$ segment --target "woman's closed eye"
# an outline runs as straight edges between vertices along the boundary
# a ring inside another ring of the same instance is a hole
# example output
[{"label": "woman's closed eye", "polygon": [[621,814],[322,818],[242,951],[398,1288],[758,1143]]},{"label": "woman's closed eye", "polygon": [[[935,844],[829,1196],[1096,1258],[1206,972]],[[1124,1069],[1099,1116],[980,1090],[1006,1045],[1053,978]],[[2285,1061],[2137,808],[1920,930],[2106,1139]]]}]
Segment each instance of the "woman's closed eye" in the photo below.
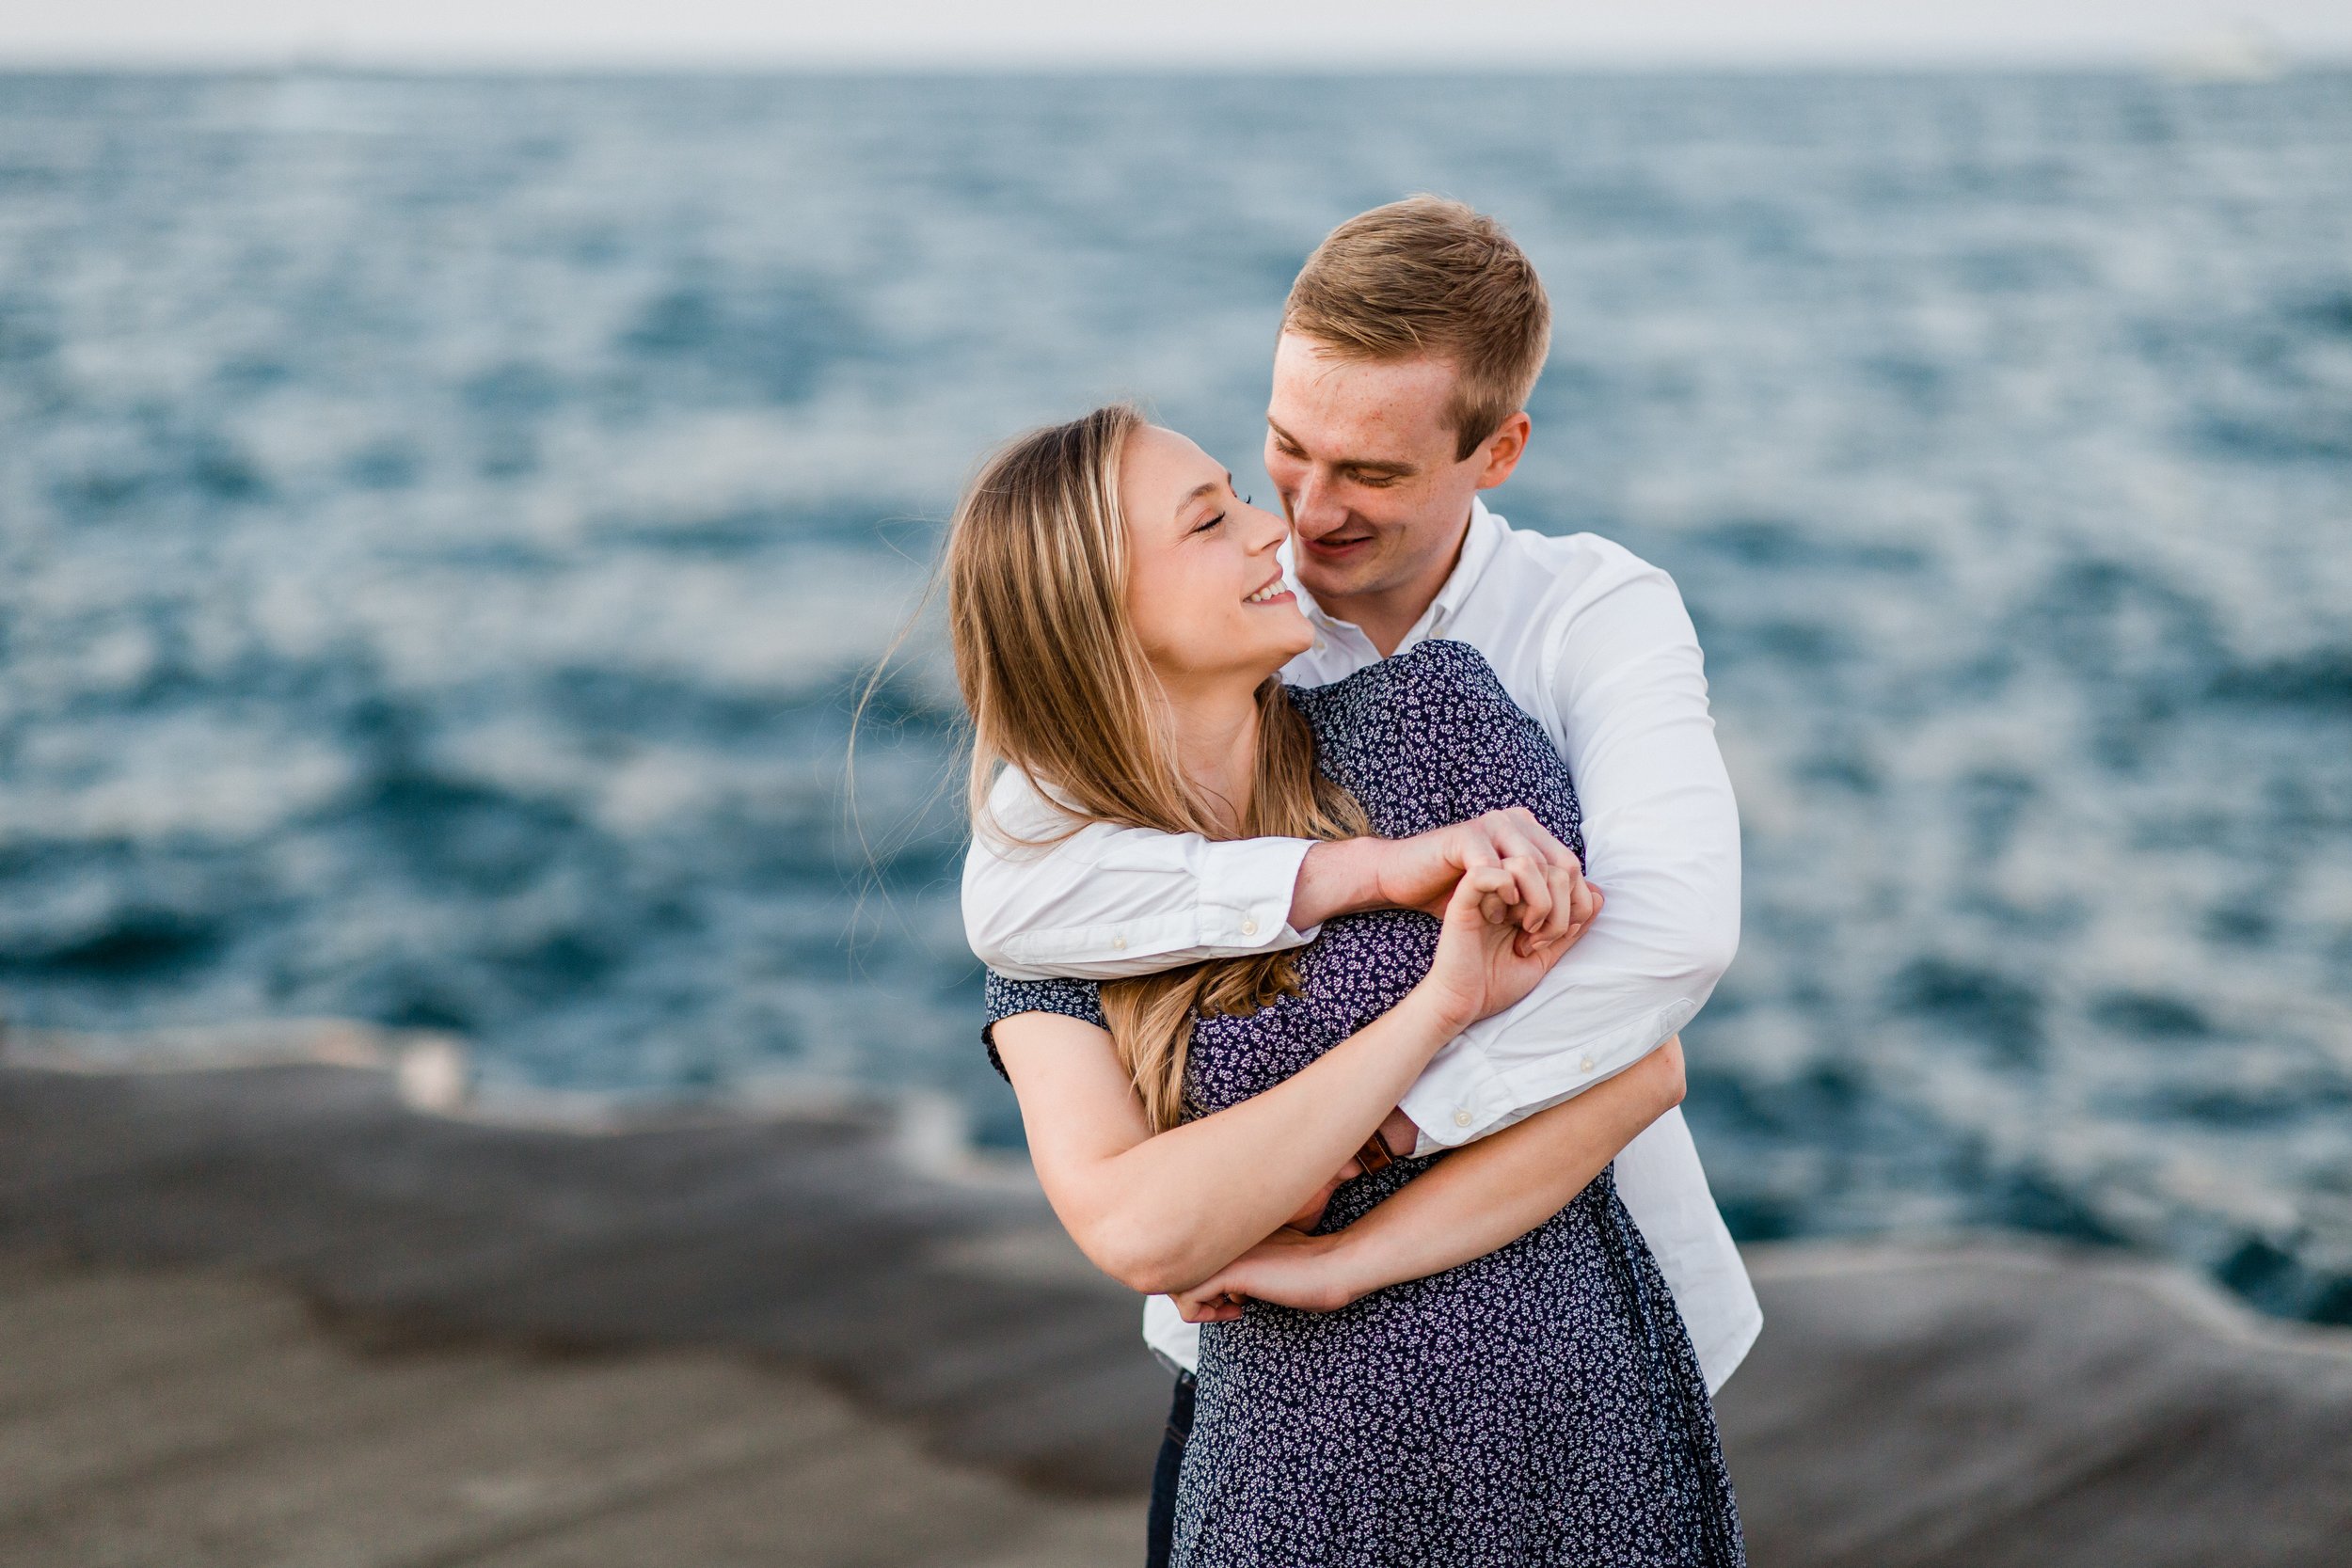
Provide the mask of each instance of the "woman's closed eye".
[{"label": "woman's closed eye", "polygon": [[[1204,519],[1189,531],[1194,534],[1202,533],[1227,521],[1228,513],[1218,512]],[[1251,498],[1242,497],[1244,504],[1252,504]]]}]

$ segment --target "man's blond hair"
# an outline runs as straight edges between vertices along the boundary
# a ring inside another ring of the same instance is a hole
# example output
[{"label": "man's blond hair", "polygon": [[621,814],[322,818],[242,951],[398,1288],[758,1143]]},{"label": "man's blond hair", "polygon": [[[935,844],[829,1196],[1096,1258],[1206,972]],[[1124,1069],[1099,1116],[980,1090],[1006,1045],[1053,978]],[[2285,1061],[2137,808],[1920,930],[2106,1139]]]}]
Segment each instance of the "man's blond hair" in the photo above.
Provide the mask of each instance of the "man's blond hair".
[{"label": "man's blond hair", "polygon": [[1549,299],[1531,261],[1497,222],[1461,202],[1421,194],[1359,214],[1333,230],[1310,256],[1287,297],[1282,325],[1343,357],[1378,363],[1431,356],[1453,363],[1459,376],[1445,417],[1458,436],[1456,461],[1466,461],[1513,414],[1523,408],[1544,365],[1550,340]]}]

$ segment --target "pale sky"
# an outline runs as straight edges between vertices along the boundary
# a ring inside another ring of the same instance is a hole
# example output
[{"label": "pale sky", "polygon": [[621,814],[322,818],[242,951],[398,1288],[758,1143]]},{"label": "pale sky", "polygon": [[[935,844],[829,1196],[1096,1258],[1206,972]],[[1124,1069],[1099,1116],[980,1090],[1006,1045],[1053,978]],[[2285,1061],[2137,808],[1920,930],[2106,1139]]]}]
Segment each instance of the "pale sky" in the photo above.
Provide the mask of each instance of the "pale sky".
[{"label": "pale sky", "polygon": [[2252,54],[2352,60],[2352,0],[1620,0],[1613,5],[1565,0],[1188,0],[1185,4],[1120,4],[1118,0],[0,0],[0,63],[287,63],[546,65],[925,66],[1037,64],[1310,69],[1359,65],[1541,66],[2218,62]]}]

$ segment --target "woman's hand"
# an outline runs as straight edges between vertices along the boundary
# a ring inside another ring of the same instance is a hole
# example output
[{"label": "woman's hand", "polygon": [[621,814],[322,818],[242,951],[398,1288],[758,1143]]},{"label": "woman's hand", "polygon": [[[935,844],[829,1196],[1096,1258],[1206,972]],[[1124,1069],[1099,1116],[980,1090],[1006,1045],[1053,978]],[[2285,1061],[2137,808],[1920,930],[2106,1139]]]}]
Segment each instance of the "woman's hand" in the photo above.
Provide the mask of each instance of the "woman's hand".
[{"label": "woman's hand", "polygon": [[1275,1232],[1209,1279],[1173,1296],[1182,1317],[1192,1323],[1228,1322],[1241,1318],[1245,1302],[1254,1299],[1311,1311],[1329,1311],[1346,1306],[1363,1293],[1342,1275],[1340,1236],[1314,1236],[1285,1227]]},{"label": "woman's hand", "polygon": [[[1533,937],[1522,927],[1514,873],[1499,866],[1470,870],[1459,879],[1444,909],[1439,942],[1429,974],[1415,989],[1457,1029],[1510,1006],[1525,996],[1581,934],[1581,927],[1563,928],[1549,937]],[[1542,875],[1555,879],[1555,892],[1564,892],[1565,872],[1548,866]]]}]

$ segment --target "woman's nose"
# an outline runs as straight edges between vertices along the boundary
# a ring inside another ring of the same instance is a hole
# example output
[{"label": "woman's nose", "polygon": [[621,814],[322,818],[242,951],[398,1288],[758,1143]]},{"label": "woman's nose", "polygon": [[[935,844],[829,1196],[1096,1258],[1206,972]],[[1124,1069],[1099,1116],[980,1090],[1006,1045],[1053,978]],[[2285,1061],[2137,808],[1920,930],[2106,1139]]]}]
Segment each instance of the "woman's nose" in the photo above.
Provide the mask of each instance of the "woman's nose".
[{"label": "woman's nose", "polygon": [[1255,515],[1257,536],[1253,542],[1253,551],[1260,553],[1278,547],[1288,535],[1289,526],[1286,520],[1279,515],[1252,506],[1251,510]]}]

